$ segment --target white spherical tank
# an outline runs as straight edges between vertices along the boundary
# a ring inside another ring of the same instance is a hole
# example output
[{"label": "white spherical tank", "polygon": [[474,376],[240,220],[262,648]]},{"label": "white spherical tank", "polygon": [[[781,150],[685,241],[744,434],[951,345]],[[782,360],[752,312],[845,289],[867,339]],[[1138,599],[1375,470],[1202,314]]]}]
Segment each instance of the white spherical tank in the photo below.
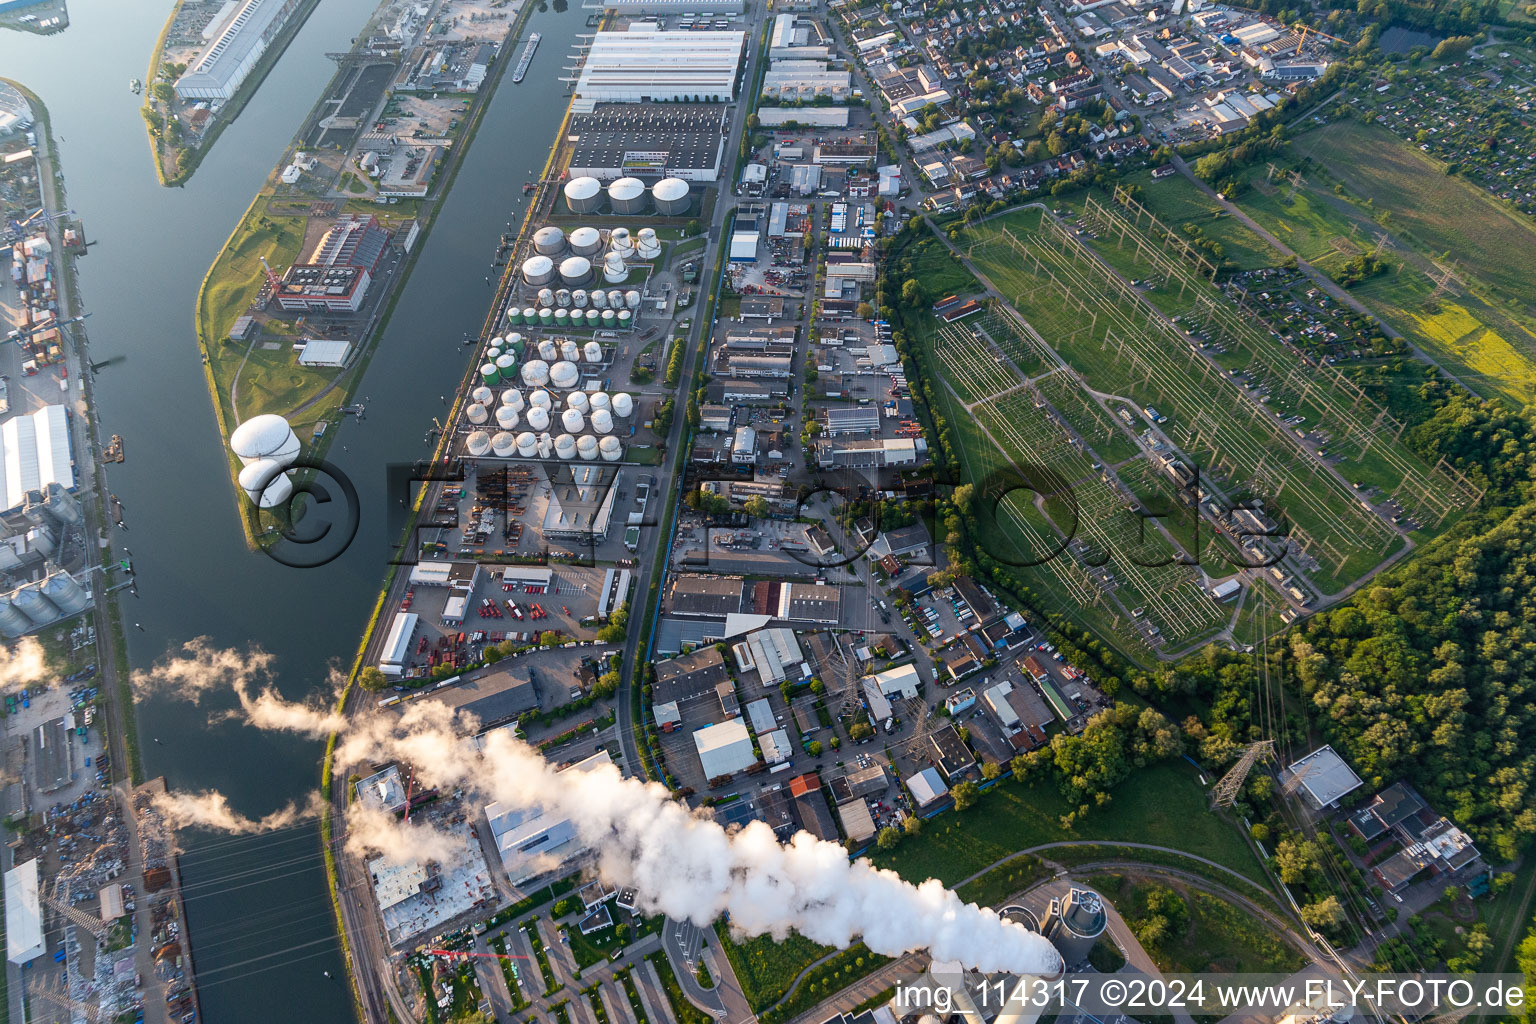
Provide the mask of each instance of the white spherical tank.
[{"label": "white spherical tank", "polygon": [[653,259],[660,255],[661,249],[660,243],[654,228],[646,227],[639,231],[636,240],[635,247],[637,256],[643,259]]},{"label": "white spherical tank", "polygon": [[552,281],[554,277],[554,264],[552,259],[546,255],[539,254],[527,258],[522,265],[522,274],[525,284],[534,287],[545,285]]},{"label": "white spherical tank", "polygon": [[591,423],[593,431],[600,434],[607,434],[612,432],[614,426],[611,411],[604,409],[593,410],[591,417]]},{"label": "white spherical tank", "polygon": [[568,361],[576,361],[580,356],[580,346],[573,340],[567,339],[562,343],[561,350],[561,358]]},{"label": "white spherical tank", "polygon": [[600,232],[595,227],[585,226],[573,230],[569,236],[568,241],[571,251],[577,255],[589,257],[600,251],[602,244]]},{"label": "white spherical tank", "polygon": [[576,446],[575,439],[569,434],[562,433],[554,440],[554,452],[557,457],[564,460],[569,460],[574,458],[576,454]]},{"label": "white spherical tank", "polygon": [[532,431],[525,431],[517,435],[516,442],[516,450],[518,455],[525,458],[532,458],[537,452],[537,437]]},{"label": "white spherical tank", "polygon": [[471,393],[472,402],[487,406],[491,404],[494,398],[494,392],[488,387],[482,385],[474,388]]},{"label": "white spherical tank", "polygon": [[469,455],[479,457],[488,453],[490,449],[490,436],[485,430],[476,430],[469,434],[466,443],[466,450]]},{"label": "white spherical tank", "polygon": [[586,362],[591,363],[601,363],[603,355],[602,347],[597,341],[590,341],[584,346],[583,353],[583,357]]},{"label": "white spherical tank", "polygon": [[587,283],[592,278],[592,264],[588,258],[579,256],[569,256],[560,263],[559,272],[561,280],[569,286],[579,286]]},{"label": "white spherical tank", "polygon": [[[537,295],[537,304],[541,307],[549,307],[553,306],[555,297],[553,289],[546,287],[540,289]],[[525,308],[524,314],[525,320],[528,319],[529,313]]]},{"label": "white spherical tank", "polygon": [[590,407],[585,392],[575,391],[569,394],[566,398],[566,404],[568,408],[575,409],[580,412],[585,413]]},{"label": "white spherical tank", "polygon": [[632,238],[627,228],[619,227],[611,232],[609,240],[609,253],[617,253],[622,259],[627,259],[634,255],[634,248]]},{"label": "white spherical tank", "polygon": [[516,445],[514,435],[504,430],[492,435],[490,443],[493,454],[503,458],[510,457],[514,454]]},{"label": "white spherical tank", "polygon": [[577,439],[576,447],[578,456],[582,459],[589,461],[597,459],[599,451],[598,439],[591,435],[583,435]]},{"label": "white spherical tank", "polygon": [[285,472],[282,464],[273,459],[260,459],[247,464],[241,471],[238,478],[239,485],[252,502],[257,503],[259,508],[273,508],[286,502],[293,493],[292,482]]},{"label": "white spherical tank", "polygon": [[607,190],[611,212],[617,215],[636,215],[645,212],[647,204],[644,184],[638,179],[631,177],[622,177],[610,183]]},{"label": "white spherical tank", "polygon": [[548,392],[541,389],[532,392],[529,396],[529,403],[530,407],[537,407],[549,410],[553,404],[552,398]]},{"label": "white spherical tank", "polygon": [[506,405],[502,405],[497,408],[495,416],[497,424],[502,430],[511,430],[517,426],[520,418],[519,411]]},{"label": "white spherical tank", "polygon": [[530,386],[541,386],[549,380],[549,364],[542,359],[534,359],[524,364],[520,372],[524,383]]},{"label": "white spherical tank", "polygon": [[602,190],[600,182],[595,177],[579,176],[571,179],[564,185],[563,192],[566,204],[571,213],[579,215],[592,213],[599,209],[602,201]]},{"label": "white spherical tank", "polygon": [[589,294],[586,290],[576,289],[571,294],[571,305],[576,308],[586,308],[589,301]]},{"label": "white spherical tank", "polygon": [[600,391],[588,395],[591,408],[595,410],[600,409],[611,409],[611,403],[610,396],[604,392]]},{"label": "white spherical tank", "polygon": [[626,292],[624,296],[624,305],[631,310],[635,310],[639,308],[642,300],[641,292],[632,289]]},{"label": "white spherical tank", "polygon": [[246,466],[259,459],[272,458],[285,467],[291,465],[298,457],[301,446],[286,420],[282,417],[274,414],[262,414],[240,423],[230,436],[230,448]]},{"label": "white spherical tank", "polygon": [[687,182],[679,178],[669,177],[657,182],[652,191],[652,197],[658,213],[663,216],[680,216],[687,212],[691,204],[690,188]]},{"label": "white spherical tank", "polygon": [[466,411],[466,417],[471,424],[480,425],[486,423],[489,417],[488,409],[483,405],[477,402],[469,405]]},{"label": "white spherical tank", "polygon": [[550,415],[547,409],[539,406],[532,406],[527,410],[526,420],[527,426],[531,429],[537,431],[548,430],[550,423]]},{"label": "white spherical tank", "polygon": [[566,239],[563,231],[558,226],[548,225],[538,230],[533,237],[535,251],[540,255],[551,256],[560,253],[565,249]]},{"label": "white spherical tank", "polygon": [[521,411],[526,403],[523,394],[517,388],[506,388],[502,395],[502,404],[507,407],[511,408],[515,411]]},{"label": "white spherical tank", "polygon": [[603,309],[608,307],[608,297],[606,292],[601,289],[594,289],[591,293],[591,302],[592,306],[599,309]]},{"label": "white spherical tank", "polygon": [[580,376],[579,371],[574,363],[563,360],[553,365],[550,374],[550,382],[553,386],[562,390],[567,390],[575,387],[579,381]]},{"label": "white spherical tank", "polygon": [[551,362],[558,359],[558,348],[556,343],[550,339],[546,338],[540,340],[538,344],[538,354],[540,359]]},{"label": "white spherical tank", "polygon": [[611,401],[612,411],[617,417],[627,418],[633,414],[634,408],[634,401],[630,394],[621,392],[613,395]]},{"label": "white spherical tank", "polygon": [[561,423],[566,433],[577,434],[584,429],[585,421],[581,412],[568,407],[561,416]]},{"label": "white spherical tank", "polygon": [[620,284],[627,280],[629,273],[628,269],[622,256],[617,252],[610,252],[605,261],[603,270],[605,280],[611,284]]},{"label": "white spherical tank", "polygon": [[622,455],[622,444],[618,438],[610,434],[601,438],[599,442],[599,450],[604,461],[618,461]]}]

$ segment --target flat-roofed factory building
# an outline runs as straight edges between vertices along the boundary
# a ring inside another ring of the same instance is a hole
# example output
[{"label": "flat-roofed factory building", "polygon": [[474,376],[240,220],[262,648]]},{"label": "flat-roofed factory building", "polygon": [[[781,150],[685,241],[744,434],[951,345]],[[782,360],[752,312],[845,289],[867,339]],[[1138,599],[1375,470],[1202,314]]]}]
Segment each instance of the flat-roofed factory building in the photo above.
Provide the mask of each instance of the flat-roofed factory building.
[{"label": "flat-roofed factory building", "polygon": [[653,177],[671,176],[689,181],[712,182],[718,180],[724,151],[726,106],[710,104],[671,104],[605,103],[590,113],[573,115],[568,137],[575,138],[569,174],[607,180],[626,176]]},{"label": "flat-roofed factory building", "polygon": [[635,23],[626,31],[600,31],[594,35],[574,89],[573,113],[590,113],[598,103],[651,103],[699,100],[724,103],[734,100],[737,74],[744,51],[746,34],[741,31],[663,31],[653,23]]}]

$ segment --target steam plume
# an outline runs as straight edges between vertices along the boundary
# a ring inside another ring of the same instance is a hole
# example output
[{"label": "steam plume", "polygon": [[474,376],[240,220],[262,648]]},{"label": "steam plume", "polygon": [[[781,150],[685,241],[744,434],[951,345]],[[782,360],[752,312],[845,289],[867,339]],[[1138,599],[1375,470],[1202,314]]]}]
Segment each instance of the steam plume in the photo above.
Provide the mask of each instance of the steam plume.
[{"label": "steam plume", "polygon": [[9,684],[25,686],[42,681],[47,677],[46,659],[42,644],[34,637],[28,636],[19,640],[13,650],[0,644],[0,679]]},{"label": "steam plume", "polygon": [[316,793],[304,804],[293,803],[258,819],[246,817],[230,808],[226,797],[214,790],[195,793],[161,793],[154,796],[154,806],[173,827],[198,827],[237,835],[254,834],[287,827],[324,811],[325,806]]}]

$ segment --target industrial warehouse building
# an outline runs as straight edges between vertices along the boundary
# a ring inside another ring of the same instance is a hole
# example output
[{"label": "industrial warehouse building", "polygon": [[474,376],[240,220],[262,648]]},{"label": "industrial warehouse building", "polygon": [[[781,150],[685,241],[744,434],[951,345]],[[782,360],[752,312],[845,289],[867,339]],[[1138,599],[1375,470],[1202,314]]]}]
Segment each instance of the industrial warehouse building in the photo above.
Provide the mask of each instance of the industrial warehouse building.
[{"label": "industrial warehouse building", "polygon": [[372,278],[380,263],[391,235],[375,217],[347,214],[337,219],[315,247],[308,260],[291,265],[276,289],[274,297],[281,309],[291,312],[321,311],[332,312],[356,312],[361,306]]},{"label": "industrial warehouse building", "polygon": [[51,483],[57,483],[68,491],[75,487],[66,409],[64,405],[49,405],[30,414],[14,416],[0,424],[0,512],[7,512],[24,504],[28,491],[43,490]]},{"label": "industrial warehouse building", "polygon": [[43,954],[47,949],[43,931],[39,879],[39,861],[34,858],[5,872],[5,925],[8,961],[13,964],[23,965]]},{"label": "industrial warehouse building", "polygon": [[600,103],[703,102],[727,102],[735,99],[736,78],[746,42],[744,31],[659,31],[653,23],[636,23],[626,32],[607,31],[595,33],[575,86],[572,113],[589,113]]},{"label": "industrial warehouse building", "polygon": [[[487,822],[509,880],[514,886],[552,869],[585,851],[570,820],[556,812],[510,808],[498,802],[485,806]],[[613,762],[607,750],[600,750],[593,755],[562,770],[587,772]]]},{"label": "industrial warehouse building", "polygon": [[724,150],[726,106],[702,104],[654,105],[623,103],[602,105],[591,113],[573,116],[568,136],[575,138],[569,174],[573,177],[587,176],[605,180],[628,176],[656,177],[671,176],[687,181],[713,182],[718,179]]},{"label": "industrial warehouse building", "polygon": [[256,66],[272,41],[281,33],[288,19],[298,5],[300,0],[245,0],[236,6],[228,20],[213,35],[210,43],[173,86],[177,95],[182,101],[207,100],[222,102],[232,98],[244,80]]}]

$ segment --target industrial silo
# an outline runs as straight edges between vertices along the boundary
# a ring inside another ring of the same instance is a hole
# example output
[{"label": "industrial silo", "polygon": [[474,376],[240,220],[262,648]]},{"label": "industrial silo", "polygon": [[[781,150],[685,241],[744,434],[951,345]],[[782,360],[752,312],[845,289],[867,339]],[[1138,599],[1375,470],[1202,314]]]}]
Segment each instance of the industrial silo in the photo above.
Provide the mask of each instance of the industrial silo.
[{"label": "industrial silo", "polygon": [[476,403],[483,405],[488,406],[493,402],[495,394],[492,389],[483,385],[474,388],[471,393],[471,400]]},{"label": "industrial silo", "polygon": [[611,232],[609,242],[609,253],[616,254],[626,260],[633,257],[635,251],[632,238],[627,228],[616,228]]},{"label": "industrial silo", "polygon": [[572,460],[576,455],[576,441],[570,434],[562,433],[555,438],[554,445],[554,455],[563,460]]},{"label": "industrial silo", "polygon": [[571,256],[562,261],[559,268],[559,273],[562,281],[566,284],[573,287],[587,284],[592,278],[592,268],[591,261],[585,257]]},{"label": "industrial silo", "polygon": [[644,184],[638,179],[631,177],[622,177],[609,184],[607,191],[611,212],[616,215],[638,215],[646,212],[647,202]]},{"label": "industrial silo", "polygon": [[561,349],[561,359],[573,362],[580,358],[580,346],[573,340],[567,339],[562,342]]},{"label": "industrial silo", "polygon": [[593,256],[601,250],[602,244],[601,234],[596,228],[588,226],[576,228],[570,235],[568,241],[570,249],[574,254],[589,257]]},{"label": "industrial silo", "polygon": [[488,362],[481,365],[480,372],[482,381],[485,386],[493,386],[500,382],[500,374],[498,369],[494,362]]},{"label": "industrial silo", "polygon": [[627,280],[629,272],[622,256],[616,251],[610,251],[604,263],[604,279],[611,284],[620,284]]},{"label": "industrial silo", "polygon": [[591,303],[593,307],[600,309],[608,308],[608,296],[606,290],[600,289],[594,289],[591,293]]},{"label": "industrial silo", "polygon": [[614,394],[611,399],[611,407],[614,415],[623,418],[628,418],[633,414],[634,408],[633,398],[627,393],[620,392]]},{"label": "industrial silo", "polygon": [[566,406],[579,412],[586,413],[590,407],[585,393],[580,391],[573,391],[566,398]]},{"label": "industrial silo", "polygon": [[470,456],[478,457],[486,455],[490,449],[490,436],[485,430],[477,430],[470,433],[466,440],[466,451]]},{"label": "industrial silo", "polygon": [[652,197],[658,214],[670,217],[684,216],[688,211],[691,205],[690,187],[686,181],[673,177],[660,180],[652,190]]},{"label": "industrial silo", "polygon": [[558,226],[548,225],[539,229],[533,236],[533,243],[536,252],[546,256],[554,256],[563,252],[566,245],[566,239],[563,231]]},{"label": "industrial silo", "polygon": [[77,500],[59,482],[52,482],[47,485],[43,508],[60,523],[66,525],[78,524],[83,517]]},{"label": "industrial silo", "polygon": [[82,585],[66,572],[59,571],[52,574],[43,583],[41,591],[64,615],[73,615],[83,611],[90,605],[90,596]]},{"label": "industrial silo", "polygon": [[540,387],[548,381],[549,369],[548,363],[541,359],[533,359],[524,364],[521,369],[521,376],[524,383],[531,387]]},{"label": "industrial silo", "polygon": [[537,287],[549,284],[554,278],[554,262],[548,255],[534,255],[525,260],[522,265],[522,274],[524,282],[529,286]]},{"label": "industrial silo", "polygon": [[496,457],[503,458],[511,457],[515,452],[515,442],[514,435],[506,431],[498,431],[490,439],[491,451]]},{"label": "industrial silo", "polygon": [[562,428],[568,433],[575,434],[581,433],[585,426],[585,420],[581,412],[568,407],[563,413],[561,419]]},{"label": "industrial silo", "polygon": [[547,411],[552,408],[553,402],[549,392],[541,388],[530,393],[528,397],[529,406],[542,408]]},{"label": "industrial silo", "polygon": [[654,259],[660,255],[661,247],[654,228],[646,227],[639,230],[636,240],[635,247],[637,256],[643,259]]},{"label": "industrial silo", "polygon": [[519,456],[526,458],[532,458],[537,452],[537,437],[532,431],[525,431],[516,436],[516,451]]},{"label": "industrial silo", "polygon": [[16,607],[10,596],[0,596],[0,634],[13,639],[21,636],[30,631],[33,625],[26,615]]},{"label": "industrial silo", "polygon": [[[33,551],[39,552],[46,558],[53,558],[57,549],[56,538],[51,528],[46,524],[41,524],[26,531],[25,538],[27,548]],[[5,547],[4,552],[9,552],[13,549]]]},{"label": "industrial silo", "polygon": [[1071,966],[1084,962],[1106,927],[1107,917],[1101,897],[1090,889],[1072,887],[1066,897],[1052,897],[1040,930],[1061,955],[1065,964]]},{"label": "industrial silo", "polygon": [[611,309],[605,309],[600,311],[600,323],[605,328],[612,328],[616,323],[616,313]]},{"label": "industrial silo", "polygon": [[526,420],[527,426],[533,431],[543,431],[548,429],[550,424],[550,416],[547,409],[537,406],[532,406],[527,410]]},{"label": "industrial silo", "polygon": [[568,390],[575,387],[579,381],[579,372],[577,366],[570,361],[562,360],[553,365],[550,371],[550,383],[555,387],[562,390]]},{"label": "industrial silo", "polygon": [[230,436],[230,448],[246,466],[259,459],[272,458],[286,467],[292,464],[300,452],[300,444],[284,417],[273,414],[263,414],[251,418],[240,424]]},{"label": "industrial silo", "polygon": [[523,395],[517,388],[506,388],[502,394],[501,404],[516,411],[521,411],[524,407],[526,403]]},{"label": "industrial silo", "polygon": [[571,294],[571,304],[573,308],[583,309],[587,307],[589,300],[589,294],[586,290],[580,289],[576,289]]},{"label": "industrial silo", "polygon": [[486,423],[489,417],[489,413],[486,407],[478,403],[471,403],[467,408],[466,413],[466,417],[469,422],[474,425],[482,425]]},{"label": "industrial silo", "polygon": [[602,191],[600,182],[595,178],[588,176],[581,176],[570,179],[563,188],[563,192],[567,206],[571,213],[580,215],[594,213],[600,208]]},{"label": "industrial silo", "polygon": [[600,434],[610,434],[613,429],[613,420],[612,415],[606,408],[592,411],[591,418],[591,425],[594,432]]},{"label": "industrial silo", "polygon": [[618,461],[622,455],[622,444],[618,438],[610,434],[601,438],[599,442],[599,450],[603,461]]},{"label": "industrial silo", "polygon": [[577,454],[582,460],[591,461],[597,458],[599,451],[598,439],[591,435],[582,435],[576,441]]},{"label": "industrial silo", "polygon": [[634,315],[630,310],[626,309],[618,310],[617,321],[617,328],[623,330],[630,329],[633,325]]},{"label": "industrial silo", "polygon": [[642,299],[641,293],[638,290],[632,289],[624,293],[624,305],[631,310],[635,310],[639,309]]},{"label": "industrial silo", "polygon": [[583,358],[588,363],[602,363],[603,351],[601,344],[596,341],[588,341],[583,349]]},{"label": "industrial silo", "polygon": [[511,430],[517,426],[520,418],[518,410],[514,409],[507,405],[501,405],[496,410],[495,417],[497,426],[503,430]]},{"label": "industrial silo", "polygon": [[36,626],[46,625],[59,617],[58,611],[51,601],[41,593],[41,584],[32,582],[14,592],[12,599],[16,607]]}]

